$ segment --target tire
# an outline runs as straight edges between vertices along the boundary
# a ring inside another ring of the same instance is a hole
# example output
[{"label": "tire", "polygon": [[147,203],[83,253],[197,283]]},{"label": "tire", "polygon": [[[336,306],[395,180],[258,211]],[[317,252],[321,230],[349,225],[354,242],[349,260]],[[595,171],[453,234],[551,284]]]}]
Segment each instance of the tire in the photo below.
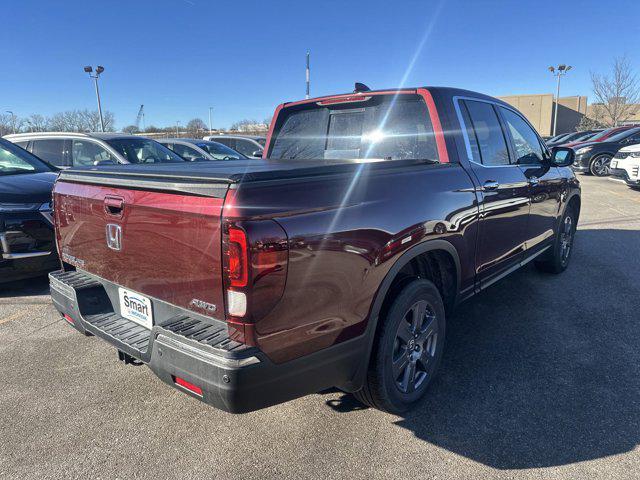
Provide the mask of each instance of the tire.
[{"label": "tire", "polygon": [[610,173],[610,163],[613,155],[607,154],[602,154],[598,155],[592,159],[589,166],[589,170],[592,175],[600,177],[608,176]]},{"label": "tire", "polygon": [[554,243],[548,254],[542,259],[535,262],[537,268],[544,272],[558,274],[563,272],[568,266],[573,250],[573,246],[577,222],[577,214],[573,208],[567,208],[563,216],[558,229]]},{"label": "tire", "polygon": [[361,402],[371,407],[394,414],[400,414],[410,409],[422,399],[437,370],[441,360],[444,346],[446,321],[444,305],[439,291],[432,282],[422,279],[417,279],[408,284],[395,298],[386,315],[381,320],[371,353],[371,357],[363,388],[353,395]]}]

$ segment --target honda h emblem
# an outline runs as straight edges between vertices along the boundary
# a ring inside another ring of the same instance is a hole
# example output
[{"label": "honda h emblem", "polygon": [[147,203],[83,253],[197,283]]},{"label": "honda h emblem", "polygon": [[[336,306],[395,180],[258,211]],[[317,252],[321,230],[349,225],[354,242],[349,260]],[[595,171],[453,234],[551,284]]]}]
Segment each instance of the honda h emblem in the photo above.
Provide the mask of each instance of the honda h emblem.
[{"label": "honda h emblem", "polygon": [[114,224],[106,224],[106,241],[109,248],[113,250],[120,251],[122,247],[122,230],[120,225]]}]

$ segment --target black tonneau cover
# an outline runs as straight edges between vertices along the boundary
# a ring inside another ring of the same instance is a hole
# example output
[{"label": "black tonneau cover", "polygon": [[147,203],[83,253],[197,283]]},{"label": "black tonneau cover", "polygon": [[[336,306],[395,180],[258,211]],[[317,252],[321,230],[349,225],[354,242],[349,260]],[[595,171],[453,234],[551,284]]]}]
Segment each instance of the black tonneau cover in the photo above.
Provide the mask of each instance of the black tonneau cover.
[{"label": "black tonneau cover", "polygon": [[75,168],[62,171],[58,179],[68,182],[88,183],[137,189],[180,192],[206,196],[223,197],[231,184],[264,181],[282,180],[325,175],[353,173],[364,166],[368,169],[385,169],[425,163],[421,161],[410,160],[392,161],[373,161],[360,162],[341,160],[264,160],[238,160],[173,163],[146,165],[129,164],[125,165]]}]

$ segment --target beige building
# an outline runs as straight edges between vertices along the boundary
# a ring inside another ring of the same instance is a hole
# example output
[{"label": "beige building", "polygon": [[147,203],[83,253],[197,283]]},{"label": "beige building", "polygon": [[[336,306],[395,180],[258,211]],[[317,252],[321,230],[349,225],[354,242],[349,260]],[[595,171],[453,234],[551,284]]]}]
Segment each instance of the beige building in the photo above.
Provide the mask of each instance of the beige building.
[{"label": "beige building", "polygon": [[[609,125],[613,123],[610,116],[606,113],[606,109],[603,108],[602,104],[592,104],[588,106],[587,113],[588,117],[605,125]],[[618,122],[618,125],[636,125],[640,124],[640,104],[629,104],[629,108],[627,109],[629,116],[624,120]]]},{"label": "beige building", "polygon": [[[533,95],[524,95],[504,96],[499,98],[513,106],[522,112],[529,121],[542,136],[548,136],[553,134],[553,122],[555,102],[553,94],[535,94]],[[556,134],[574,131],[582,118],[587,112],[587,96],[572,96],[570,97],[560,97],[559,104]]]}]

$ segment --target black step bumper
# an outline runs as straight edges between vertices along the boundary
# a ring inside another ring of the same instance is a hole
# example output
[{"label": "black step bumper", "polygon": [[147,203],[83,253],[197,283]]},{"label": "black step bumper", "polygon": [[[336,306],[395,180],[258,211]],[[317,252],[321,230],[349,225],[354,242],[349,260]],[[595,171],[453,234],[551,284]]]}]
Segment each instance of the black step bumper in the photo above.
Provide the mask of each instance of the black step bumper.
[{"label": "black step bumper", "polygon": [[[107,341],[121,351],[147,364],[156,375],[166,383],[204,402],[227,412],[240,413],[252,411],[335,386],[350,390],[351,382],[363,358],[366,345],[364,338],[342,343],[311,355],[281,364],[274,364],[261,350],[234,341],[228,337],[226,324],[153,299],[155,325],[150,330],[119,315],[118,286],[83,272],[57,272],[49,273],[52,300],[56,308],[74,328],[86,335],[94,335]],[[185,388],[185,381],[196,389]]]}]

